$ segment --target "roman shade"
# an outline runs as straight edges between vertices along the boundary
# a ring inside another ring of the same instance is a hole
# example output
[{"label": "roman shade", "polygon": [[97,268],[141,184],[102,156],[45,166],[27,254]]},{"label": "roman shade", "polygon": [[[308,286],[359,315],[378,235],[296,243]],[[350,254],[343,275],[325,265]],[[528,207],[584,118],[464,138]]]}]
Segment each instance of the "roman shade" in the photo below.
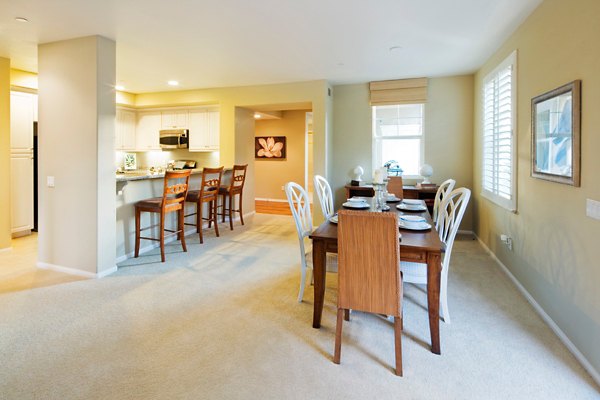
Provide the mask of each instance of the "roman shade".
[{"label": "roman shade", "polygon": [[427,78],[416,78],[414,79],[393,80],[370,82],[370,104],[373,106],[399,104],[404,104],[427,103],[427,90],[428,82]]}]

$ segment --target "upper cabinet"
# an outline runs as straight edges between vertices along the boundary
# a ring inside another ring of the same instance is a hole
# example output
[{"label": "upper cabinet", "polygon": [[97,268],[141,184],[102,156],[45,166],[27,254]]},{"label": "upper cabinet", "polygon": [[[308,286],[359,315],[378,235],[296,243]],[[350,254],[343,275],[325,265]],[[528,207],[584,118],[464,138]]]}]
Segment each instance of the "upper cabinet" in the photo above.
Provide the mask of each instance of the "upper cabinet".
[{"label": "upper cabinet", "polygon": [[159,137],[159,132],[161,129],[161,113],[158,111],[144,111],[138,113],[136,132],[136,150],[141,151],[156,150],[160,150]]},{"label": "upper cabinet", "polygon": [[37,108],[37,95],[29,93],[11,91],[10,96],[10,132],[11,150],[15,151],[33,151],[33,123]]},{"label": "upper cabinet", "polygon": [[132,151],[136,149],[136,114],[135,110],[127,109],[117,108],[116,113],[116,135],[115,146],[117,150],[123,150]]},{"label": "upper cabinet", "polygon": [[138,110],[119,107],[116,111],[115,149],[125,151],[138,151],[161,150],[159,142],[159,131],[165,129],[189,129],[189,151],[219,151],[220,121],[220,114],[218,109],[212,107],[198,107],[166,109],[150,109]]},{"label": "upper cabinet", "polygon": [[218,110],[198,109],[189,110],[189,151],[217,151],[219,148],[219,126],[220,114]]},{"label": "upper cabinet", "polygon": [[161,129],[188,129],[188,109],[184,110],[169,110],[161,112]]}]

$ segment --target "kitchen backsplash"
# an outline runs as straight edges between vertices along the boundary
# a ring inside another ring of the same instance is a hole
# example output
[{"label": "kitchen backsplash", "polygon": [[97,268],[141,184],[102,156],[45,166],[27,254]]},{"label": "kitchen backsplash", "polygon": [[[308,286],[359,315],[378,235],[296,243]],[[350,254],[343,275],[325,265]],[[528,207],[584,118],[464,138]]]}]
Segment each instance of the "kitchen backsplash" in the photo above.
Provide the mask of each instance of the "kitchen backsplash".
[{"label": "kitchen backsplash", "polygon": [[[157,151],[135,152],[137,160],[137,169],[146,169],[152,167],[165,167],[170,160],[192,160],[196,161],[198,167],[218,167],[219,156],[219,152],[190,152],[185,149],[176,149],[178,150],[164,151]],[[116,151],[115,167],[118,168],[123,166],[125,154],[128,152]]]}]

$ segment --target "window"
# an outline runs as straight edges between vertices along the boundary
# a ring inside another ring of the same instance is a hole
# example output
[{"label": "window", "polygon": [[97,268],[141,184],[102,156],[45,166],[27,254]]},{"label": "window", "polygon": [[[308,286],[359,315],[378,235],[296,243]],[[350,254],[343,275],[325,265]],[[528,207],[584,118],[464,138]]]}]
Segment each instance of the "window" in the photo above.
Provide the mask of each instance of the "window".
[{"label": "window", "polygon": [[482,196],[499,205],[511,211],[516,211],[516,181],[514,128],[516,121],[516,52],[514,52],[495,69],[483,80],[483,135],[482,144],[483,148],[482,185]]},{"label": "window", "polygon": [[403,170],[403,177],[418,177],[423,155],[423,124],[424,104],[403,104],[401,105],[393,105],[373,106],[373,168],[379,168],[388,161],[395,160]]}]

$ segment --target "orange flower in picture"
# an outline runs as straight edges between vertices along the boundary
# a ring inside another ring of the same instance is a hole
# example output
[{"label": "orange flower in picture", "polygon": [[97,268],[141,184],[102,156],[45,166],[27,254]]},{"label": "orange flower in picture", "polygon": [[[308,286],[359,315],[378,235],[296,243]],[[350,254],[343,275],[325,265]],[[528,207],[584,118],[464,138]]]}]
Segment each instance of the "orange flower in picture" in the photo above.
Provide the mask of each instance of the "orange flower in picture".
[{"label": "orange flower in picture", "polygon": [[286,136],[272,136],[270,137],[255,137],[255,158],[260,159],[286,159]]}]

